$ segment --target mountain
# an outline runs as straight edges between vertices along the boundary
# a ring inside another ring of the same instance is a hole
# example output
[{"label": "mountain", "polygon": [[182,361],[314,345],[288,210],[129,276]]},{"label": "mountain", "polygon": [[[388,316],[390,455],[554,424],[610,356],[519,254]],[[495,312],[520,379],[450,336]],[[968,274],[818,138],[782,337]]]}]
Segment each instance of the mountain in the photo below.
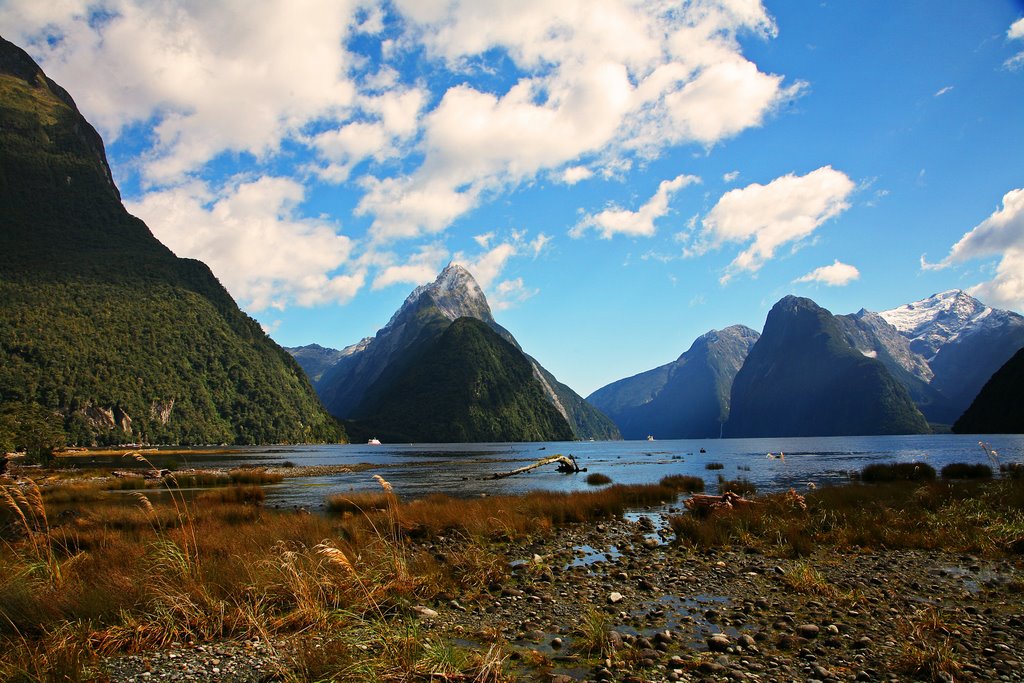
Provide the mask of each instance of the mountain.
[{"label": "mountain", "polygon": [[[470,273],[459,265],[448,265],[434,282],[415,289],[387,324],[377,334],[343,350],[334,365],[324,371],[314,385],[328,410],[338,418],[357,419],[368,417],[371,405],[376,409],[380,406],[366,401],[371,390],[386,393],[382,387],[397,379],[398,371],[409,358],[424,358],[421,347],[441,336],[456,319],[471,318],[482,322],[519,353],[523,353],[513,336],[495,321],[483,292]],[[615,439],[621,437],[613,422],[553,376],[534,359],[523,354],[533,370],[533,376],[543,389],[543,394],[568,423],[575,438]]]},{"label": "mountain", "polygon": [[934,374],[927,360],[910,348],[910,340],[905,337],[879,314],[861,309],[857,314],[835,316],[836,320],[842,329],[848,343],[864,355],[881,361],[893,376],[906,388],[915,404],[931,422],[949,424],[956,410],[949,398],[931,384]]},{"label": "mountain", "polygon": [[69,93],[48,78],[23,50],[0,38],[0,337],[0,406],[32,406],[60,414],[70,443],[253,443],[337,440],[344,437],[339,425],[324,411],[299,365],[243,313],[203,262],[178,258],[155,238],[144,223],[125,212],[111,175],[101,138],[79,112]]},{"label": "mountain", "polygon": [[730,414],[724,433],[732,437],[768,437],[924,433],[929,431],[927,423],[912,401],[907,391],[877,359],[864,355],[849,343],[837,318],[809,299],[787,296],[778,302],[769,313],[762,333],[736,376],[732,386]]},{"label": "mountain", "polygon": [[988,379],[1024,345],[1024,317],[1014,312],[990,308],[961,290],[951,290],[878,314],[908,340],[909,349],[920,356],[927,364],[932,376],[927,383],[948,402],[938,411],[930,411],[929,418],[938,422],[951,423],[970,405]]},{"label": "mountain", "polygon": [[390,441],[446,443],[452,442],[554,441],[572,440],[573,433],[567,421],[545,395],[545,388],[536,376],[532,363],[522,352],[480,319],[460,316],[438,336],[425,329],[423,338],[410,346],[405,357],[397,361],[391,377],[371,388],[359,408],[360,426]]},{"label": "mountain", "polygon": [[978,434],[1003,433],[1024,434],[1024,348],[1021,348],[987,381],[978,395],[966,411],[953,425],[953,431],[957,433],[973,433]]},{"label": "mountain", "polygon": [[287,352],[296,360],[312,383],[319,381],[325,371],[333,366],[345,355],[345,351],[323,347],[317,344],[311,344],[306,346],[296,347],[284,347]]},{"label": "mountain", "polygon": [[649,435],[662,439],[699,438],[716,438],[721,435],[723,426],[729,415],[730,392],[734,378],[759,336],[755,331],[740,324],[717,331],[710,331],[696,340],[676,361],[605,386],[588,396],[587,400],[613,419],[626,439],[642,439]]}]

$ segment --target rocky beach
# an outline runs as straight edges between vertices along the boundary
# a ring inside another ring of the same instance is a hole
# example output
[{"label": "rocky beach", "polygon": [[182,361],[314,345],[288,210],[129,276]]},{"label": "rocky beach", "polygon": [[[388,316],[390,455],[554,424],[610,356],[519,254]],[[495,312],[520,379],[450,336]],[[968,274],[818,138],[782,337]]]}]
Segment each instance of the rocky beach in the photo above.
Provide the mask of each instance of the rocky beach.
[{"label": "rocky beach", "polygon": [[[796,559],[745,547],[699,549],[677,541],[668,526],[669,510],[654,509],[616,520],[570,525],[533,542],[507,544],[508,575],[470,596],[442,591],[424,604],[409,604],[394,618],[425,640],[435,638],[482,651],[502,642],[505,669],[513,679],[545,681],[880,681],[925,680],[1022,681],[1024,672],[1020,657],[1024,619],[1024,564],[1020,556],[988,557],[939,550],[885,549],[845,551],[822,547]],[[294,680],[296,662],[315,655],[288,638],[258,639],[173,648],[106,660],[111,681],[174,680],[237,681]],[[441,562],[462,551],[459,540],[441,537],[417,548]],[[473,680],[469,677],[422,677],[426,680]],[[331,648],[331,634],[323,634],[322,647]]]}]

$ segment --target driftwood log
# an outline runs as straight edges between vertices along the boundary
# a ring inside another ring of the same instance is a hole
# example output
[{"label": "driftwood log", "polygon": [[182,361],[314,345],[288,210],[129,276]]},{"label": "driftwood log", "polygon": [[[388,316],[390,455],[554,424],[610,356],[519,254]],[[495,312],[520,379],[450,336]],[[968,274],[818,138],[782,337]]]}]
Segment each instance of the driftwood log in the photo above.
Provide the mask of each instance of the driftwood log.
[{"label": "driftwood log", "polygon": [[566,456],[559,454],[541,459],[531,464],[508,472],[498,473],[486,477],[486,479],[500,479],[527,472],[540,467],[558,462],[558,472],[569,473],[576,473],[587,470],[584,468],[580,468],[572,455]]},{"label": "driftwood log", "polygon": [[[760,504],[759,501],[750,500],[730,491],[720,495],[695,494],[684,502],[685,507],[692,512],[707,513],[714,511],[740,509]],[[783,500],[793,507],[802,510],[807,510],[806,499],[791,488],[787,493],[783,494]]]},{"label": "driftwood log", "polygon": [[695,494],[684,502],[685,507],[690,511],[699,512],[708,512],[716,510],[729,510],[757,505],[756,501],[749,500],[731,491],[719,495]]}]

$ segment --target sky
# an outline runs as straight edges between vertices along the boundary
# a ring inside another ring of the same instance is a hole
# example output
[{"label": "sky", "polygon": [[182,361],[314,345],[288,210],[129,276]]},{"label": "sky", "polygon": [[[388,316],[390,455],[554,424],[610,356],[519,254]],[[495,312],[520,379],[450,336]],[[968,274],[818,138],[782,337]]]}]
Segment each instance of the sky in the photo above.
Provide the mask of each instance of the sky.
[{"label": "sky", "polygon": [[706,331],[740,323],[760,330],[773,303],[787,294],[805,295],[836,314],[893,308],[947,289],[964,288],[991,306],[1024,312],[1024,3],[1020,0],[832,0],[814,3],[803,0],[392,0],[0,0],[0,34],[26,49],[67,91],[101,134],[125,205],[179,256],[202,259],[249,314],[281,345],[348,346],[382,327],[415,286],[431,281],[449,261],[467,266],[485,290],[497,320],[543,365],[581,394],[675,359]]}]

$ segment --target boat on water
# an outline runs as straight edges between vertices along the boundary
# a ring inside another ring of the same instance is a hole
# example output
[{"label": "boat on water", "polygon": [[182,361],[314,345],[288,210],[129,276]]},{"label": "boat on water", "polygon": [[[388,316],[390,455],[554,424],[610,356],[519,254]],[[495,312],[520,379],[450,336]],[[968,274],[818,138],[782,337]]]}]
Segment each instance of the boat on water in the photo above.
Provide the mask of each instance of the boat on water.
[{"label": "boat on water", "polygon": [[647,436],[647,441],[655,441],[655,439],[652,434]]},{"label": "boat on water", "polygon": [[368,440],[367,445],[377,445],[377,446],[381,445],[381,441],[375,437],[373,437]]}]

